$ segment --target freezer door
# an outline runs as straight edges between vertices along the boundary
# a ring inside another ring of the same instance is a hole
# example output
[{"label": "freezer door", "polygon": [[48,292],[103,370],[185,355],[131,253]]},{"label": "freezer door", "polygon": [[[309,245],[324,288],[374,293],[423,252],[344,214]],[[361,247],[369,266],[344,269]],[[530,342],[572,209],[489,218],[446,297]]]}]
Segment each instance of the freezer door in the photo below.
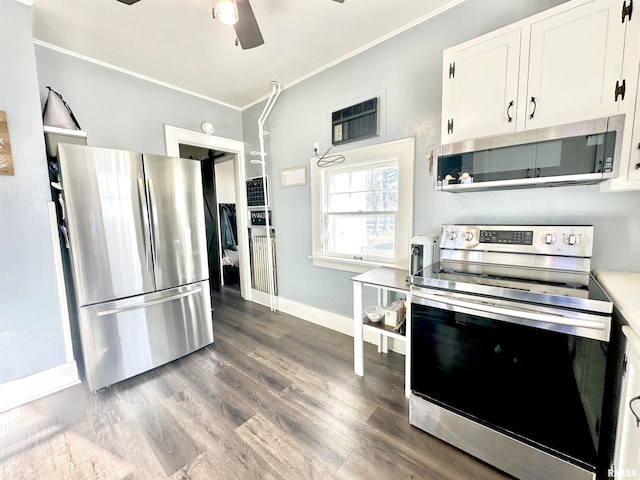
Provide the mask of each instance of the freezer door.
[{"label": "freezer door", "polygon": [[155,290],[147,204],[141,155],[137,153],[77,145],[59,144],[59,155],[75,284],[80,306],[103,302],[119,298],[143,294]]},{"label": "freezer door", "polygon": [[213,343],[213,330],[208,281],[108,303],[80,308],[80,329],[86,379],[91,389],[95,391],[164,364]]},{"label": "freezer door", "polygon": [[150,209],[153,242],[156,286],[158,290],[164,289],[208,279],[208,264],[201,168],[200,161],[146,154],[143,158]]}]

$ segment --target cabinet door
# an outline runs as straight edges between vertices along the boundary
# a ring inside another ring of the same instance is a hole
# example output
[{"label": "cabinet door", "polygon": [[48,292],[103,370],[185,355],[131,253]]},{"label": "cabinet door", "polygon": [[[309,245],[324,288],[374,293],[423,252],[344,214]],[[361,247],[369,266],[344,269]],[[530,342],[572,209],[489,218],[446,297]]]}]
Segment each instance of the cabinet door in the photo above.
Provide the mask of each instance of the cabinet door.
[{"label": "cabinet door", "polygon": [[525,129],[532,129],[601,117],[617,113],[619,104],[615,101],[615,87],[621,76],[625,29],[620,16],[621,3],[607,0],[595,0],[532,23],[530,34],[530,51],[526,101],[528,102]]},{"label": "cabinet door", "polygon": [[517,108],[518,78],[520,55],[521,29],[519,28],[489,38],[483,37],[482,41],[471,41],[444,51],[443,103],[442,122],[442,143],[447,144],[467,139],[512,132],[516,127],[515,113]]},{"label": "cabinet door", "polygon": [[634,14],[631,19],[625,18],[626,31],[625,36],[625,46],[622,71],[622,77],[625,81],[625,99],[620,104],[619,113],[626,114],[622,148],[620,158],[620,173],[619,177],[603,184],[601,190],[608,191],[640,190],[640,92],[638,88],[640,81],[640,16]]},{"label": "cabinet door", "polygon": [[[636,88],[636,95],[635,110],[635,114],[632,132],[631,142],[630,159],[628,170],[628,180],[631,182],[640,182],[640,89],[637,88],[640,83],[640,72],[639,70],[635,86]],[[633,35],[629,36],[632,43],[626,47],[625,54],[625,64],[627,60],[638,70],[640,54],[640,22],[634,19],[635,24],[628,26],[633,29]],[[638,189],[637,183],[633,186]],[[628,72],[633,74],[633,71]],[[629,186],[633,185],[630,182]]]},{"label": "cabinet door", "polygon": [[[631,154],[630,159],[628,178],[631,181],[640,181],[640,101],[639,101],[636,109],[634,126],[632,136]],[[637,98],[640,100],[640,96]]]},{"label": "cabinet door", "polygon": [[[628,329],[625,333],[628,342],[626,351],[627,361],[627,371],[623,381],[620,402],[614,464],[616,472],[615,478],[636,477],[640,476],[640,427],[637,422],[636,415],[640,415],[640,367],[640,338],[632,332],[627,335]],[[629,327],[623,327],[624,330]]]}]

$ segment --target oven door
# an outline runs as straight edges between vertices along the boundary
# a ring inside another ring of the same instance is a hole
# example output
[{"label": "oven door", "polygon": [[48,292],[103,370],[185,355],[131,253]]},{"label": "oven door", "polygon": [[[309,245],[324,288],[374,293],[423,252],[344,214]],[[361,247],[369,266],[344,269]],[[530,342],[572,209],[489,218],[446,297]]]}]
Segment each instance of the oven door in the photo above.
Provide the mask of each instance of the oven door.
[{"label": "oven door", "polygon": [[[483,426],[541,450],[588,471],[594,471],[597,461],[607,353],[607,341],[587,337],[608,337],[608,325],[606,318],[567,318],[559,312],[535,312],[523,305],[513,309],[498,300],[470,300],[454,294],[449,298],[441,293],[412,292],[411,361],[411,384],[414,395]],[[576,335],[577,330],[586,335]]]}]

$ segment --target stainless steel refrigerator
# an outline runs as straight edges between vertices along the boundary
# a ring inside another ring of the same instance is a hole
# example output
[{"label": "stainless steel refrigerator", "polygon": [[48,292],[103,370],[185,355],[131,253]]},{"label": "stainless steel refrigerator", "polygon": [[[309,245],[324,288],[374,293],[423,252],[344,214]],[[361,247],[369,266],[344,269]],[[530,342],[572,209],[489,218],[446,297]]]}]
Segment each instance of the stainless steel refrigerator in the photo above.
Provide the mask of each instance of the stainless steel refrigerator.
[{"label": "stainless steel refrigerator", "polygon": [[59,144],[58,151],[78,315],[79,332],[86,380],[92,390],[97,390],[161,365],[213,343],[213,331],[200,162],[193,160],[69,144]]}]

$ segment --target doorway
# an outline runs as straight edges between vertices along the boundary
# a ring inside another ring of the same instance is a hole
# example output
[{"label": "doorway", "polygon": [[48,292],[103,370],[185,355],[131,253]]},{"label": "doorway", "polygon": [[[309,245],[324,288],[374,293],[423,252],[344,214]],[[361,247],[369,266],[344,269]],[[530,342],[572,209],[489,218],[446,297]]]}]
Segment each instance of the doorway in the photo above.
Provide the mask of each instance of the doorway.
[{"label": "doorway", "polygon": [[201,161],[207,244],[211,289],[218,291],[222,288],[228,288],[240,293],[240,277],[238,243],[236,186],[235,173],[236,154],[179,143],[179,149],[180,157]]},{"label": "doorway", "polygon": [[[165,144],[167,155],[187,157],[191,156],[200,160],[204,157],[203,167],[209,165],[208,172],[204,170],[203,183],[208,181],[213,192],[209,192],[211,216],[215,215],[216,223],[219,223],[219,203],[235,203],[235,227],[230,230],[235,233],[236,250],[221,248],[220,233],[215,232],[216,252],[210,259],[210,276],[218,275],[219,285],[225,285],[238,291],[243,298],[251,301],[251,278],[249,261],[246,196],[243,195],[245,182],[244,143],[241,142],[165,125]],[[221,178],[216,184],[213,177],[217,172]],[[227,276],[225,284],[224,263],[231,268],[227,268]],[[237,284],[232,285],[236,273],[238,278]],[[222,201],[215,198],[220,193]],[[206,194],[206,185],[202,184]],[[228,255],[221,255],[226,251]]]}]

